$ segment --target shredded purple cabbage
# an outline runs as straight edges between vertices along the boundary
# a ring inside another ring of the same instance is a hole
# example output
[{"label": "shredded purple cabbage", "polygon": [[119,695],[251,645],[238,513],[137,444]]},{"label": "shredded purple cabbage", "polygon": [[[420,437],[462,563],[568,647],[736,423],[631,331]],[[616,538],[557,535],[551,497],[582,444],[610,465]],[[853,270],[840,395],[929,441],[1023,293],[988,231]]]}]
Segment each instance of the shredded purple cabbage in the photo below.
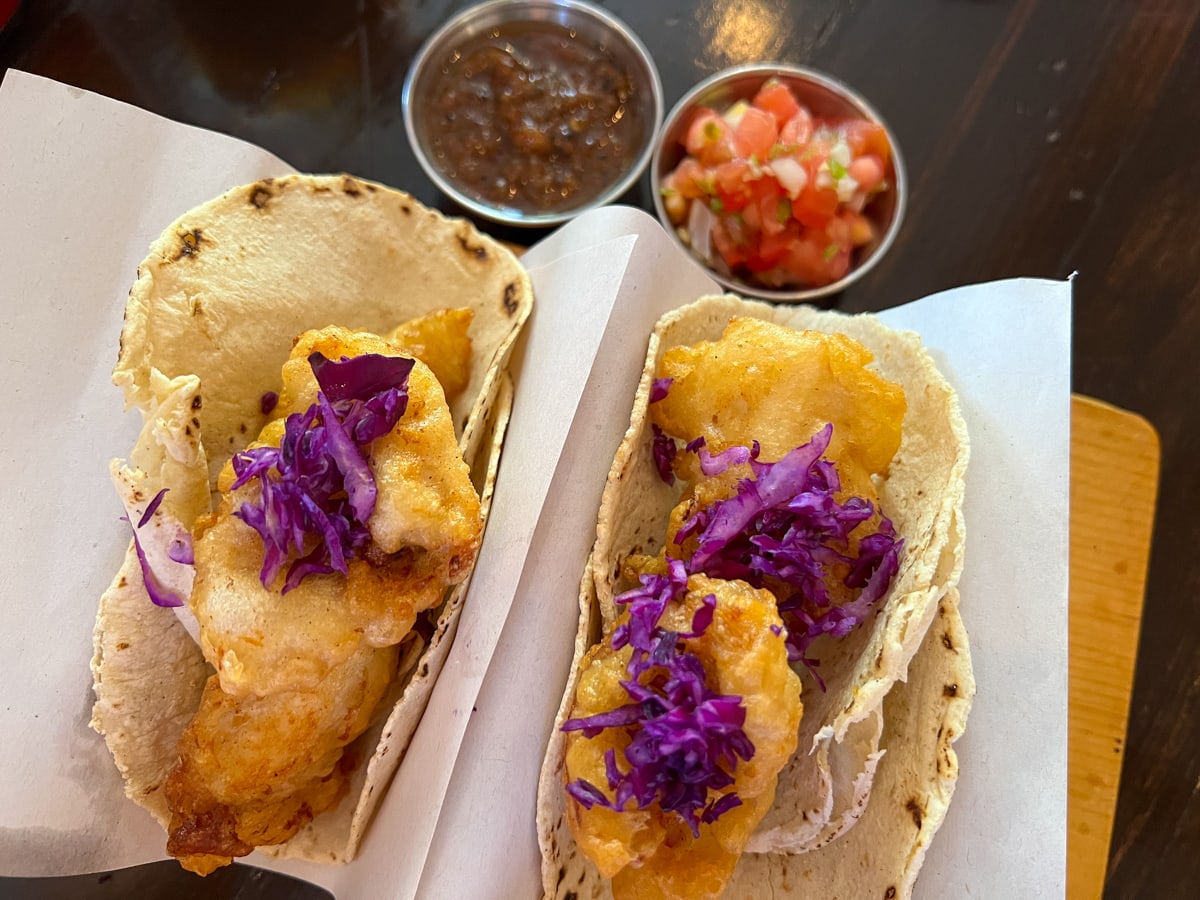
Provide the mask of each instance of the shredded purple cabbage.
[{"label": "shredded purple cabbage", "polygon": [[658,402],[665,398],[668,394],[669,390],[673,383],[674,378],[658,378],[653,381],[649,398],[650,403]]},{"label": "shredded purple cabbage", "polygon": [[371,537],[365,523],[376,506],[377,490],[364,449],[374,440],[390,432],[407,408],[407,380],[414,363],[412,359],[369,354],[333,361],[315,352],[308,359],[320,388],[316,402],[303,413],[293,413],[286,418],[280,447],[260,447],[243,451],[233,456],[234,490],[257,478],[262,489],[259,501],[245,501],[234,513],[259,533],[265,545],[260,579],[269,588],[287,566],[282,593],[290,591],[309,575],[348,571],[347,562],[365,547]]},{"label": "shredded purple cabbage", "polygon": [[135,528],[133,534],[135,549],[141,570],[147,594],[154,604],[161,607],[182,607],[186,600],[160,582],[148,560]]},{"label": "shredded purple cabbage", "polygon": [[269,415],[276,407],[278,403],[279,397],[278,393],[271,391],[267,391],[262,394],[260,398],[260,410],[263,415]]},{"label": "shredded purple cabbage", "polygon": [[[755,749],[743,730],[745,708],[741,697],[713,694],[699,658],[685,650],[685,640],[701,636],[711,623],[717,598],[710,594],[693,616],[690,633],[670,632],[658,624],[666,608],[686,595],[688,575],[700,573],[724,580],[739,579],[759,588],[769,583],[785,625],[789,659],[805,664],[825,689],[808,647],[821,635],[843,637],[870,614],[897,572],[904,543],[887,517],[880,514],[877,531],[858,537],[857,555],[850,554],[851,533],[875,515],[875,505],[863,498],[834,499],[842,486],[834,464],[822,458],[832,438],[832,424],[775,463],[760,463],[758,442],[711,454],[700,436],[684,448],[698,455],[701,471],[710,478],[735,465],[749,464],[752,476],[739,481],[734,496],[711,503],[685,521],[674,539],[681,545],[695,535],[698,547],[687,560],[667,559],[667,575],[641,575],[640,586],[614,599],[629,610],[628,618],[611,634],[612,649],[633,648],[622,685],[631,701],[621,707],[565,722],[561,730],[594,738],[608,728],[625,728],[632,737],[623,752],[628,768],[623,771],[612,749],[605,756],[606,777],[612,796],[583,778],[568,783],[566,792],[588,810],[597,805],[620,812],[632,801],[641,809],[656,802],[663,811],[678,814],[698,837],[700,823],[709,823],[742,802],[735,791],[722,791],[733,784],[737,763],[751,759]],[[652,449],[659,474],[670,485],[674,480],[671,464],[677,452],[677,443],[654,424]],[[849,602],[833,603],[825,581],[830,568],[845,567],[844,586],[859,593]]]},{"label": "shredded purple cabbage", "polygon": [[669,485],[673,485],[675,481],[672,464],[677,454],[677,447],[675,441],[664,433],[657,425],[652,424],[652,452],[657,471],[662,481]]},{"label": "shredded purple cabbage", "polygon": [[140,529],[148,523],[161,504],[163,499],[168,491],[168,488],[163,488],[154,496],[146,508],[138,522],[136,527]]},{"label": "shredded purple cabbage", "polygon": [[[815,674],[819,661],[807,655],[808,648],[820,635],[843,637],[867,617],[875,603],[883,597],[898,569],[903,544],[889,519],[881,514],[877,531],[859,538],[856,556],[850,554],[851,532],[876,514],[872,502],[853,496],[840,503],[834,498],[841,486],[835,465],[822,457],[832,437],[832,425],[827,425],[808,443],[796,448],[774,463],[757,462],[757,448],[733,447],[706,460],[703,445],[692,442],[706,475],[718,474],[732,464],[749,461],[753,476],[739,482],[735,496],[714,502],[685,521],[674,539],[678,545],[697,534],[697,548],[687,562],[687,571],[724,579],[740,579],[758,588],[769,582],[788,630],[787,641],[790,660],[803,662]],[[833,604],[825,582],[829,569],[839,565],[849,566],[843,584],[859,593],[851,602]]]},{"label": "shredded purple cabbage", "polygon": [[[154,604],[161,607],[182,607],[186,600],[161,582],[150,563],[137,532],[149,523],[160,506],[169,489],[163,487],[150,501],[133,530],[133,536],[135,551],[143,577],[143,582],[149,597]],[[174,562],[191,565],[194,561],[190,537],[181,526],[179,532],[168,548],[168,557]],[[123,516],[122,520],[129,521],[128,517]]]},{"label": "shredded purple cabbage", "polygon": [[[657,624],[668,605],[681,599],[687,591],[687,573],[682,562],[670,559],[668,575],[642,575],[640,586],[614,599],[629,608],[629,617],[612,635],[612,649],[633,648],[626,670],[629,677],[620,682],[631,701],[624,706],[581,719],[570,719],[561,727],[565,731],[582,731],[585,737],[595,737],[607,728],[627,728],[633,736],[623,752],[628,768],[623,771],[612,749],[606,755],[606,778],[613,798],[583,778],[568,783],[566,791],[587,809],[597,805],[620,811],[632,800],[641,809],[657,803],[663,811],[678,814],[698,837],[700,823],[708,823],[742,803],[735,791],[729,791],[738,762],[751,760],[755,749],[743,730],[746,711],[740,696],[718,695],[708,688],[702,660],[685,649],[684,641],[701,636],[712,622],[717,598],[709,594],[693,615],[690,632],[672,632]],[[710,801],[710,792],[720,793]]]},{"label": "shredded purple cabbage", "polygon": [[705,438],[701,436],[686,444],[686,450],[697,454],[701,470],[704,475],[710,477],[721,473],[731,466],[746,463],[758,457],[760,450],[759,444],[756,440],[750,448],[734,445],[717,454],[713,454],[707,451]]}]

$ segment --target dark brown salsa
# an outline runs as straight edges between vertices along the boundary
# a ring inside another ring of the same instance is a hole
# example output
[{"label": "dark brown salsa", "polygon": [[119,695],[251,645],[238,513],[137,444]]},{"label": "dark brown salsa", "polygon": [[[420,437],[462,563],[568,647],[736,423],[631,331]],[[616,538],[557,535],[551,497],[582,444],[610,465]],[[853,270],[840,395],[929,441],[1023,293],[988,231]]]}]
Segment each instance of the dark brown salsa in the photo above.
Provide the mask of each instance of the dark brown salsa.
[{"label": "dark brown salsa", "polygon": [[535,214],[574,208],[602,194],[626,170],[640,150],[644,125],[634,102],[634,82],[605,48],[595,46],[571,29],[549,22],[498,26],[476,37],[453,52],[443,65],[423,122],[433,162],[451,182],[480,202]]}]

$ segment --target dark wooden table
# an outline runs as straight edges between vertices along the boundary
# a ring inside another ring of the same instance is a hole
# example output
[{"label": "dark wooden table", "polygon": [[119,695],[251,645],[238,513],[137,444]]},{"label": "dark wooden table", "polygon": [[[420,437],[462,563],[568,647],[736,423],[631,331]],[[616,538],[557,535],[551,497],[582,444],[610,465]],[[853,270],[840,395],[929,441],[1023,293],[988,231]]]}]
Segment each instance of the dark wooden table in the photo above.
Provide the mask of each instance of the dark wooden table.
[{"label": "dark wooden table", "polygon": [[[1162,437],[1162,480],[1123,776],[1106,888],[1108,898],[1200,896],[1200,414],[1200,205],[1194,195],[1200,180],[1200,5],[1193,0],[871,0],[610,0],[604,4],[638,31],[657,59],[669,104],[701,76],[731,63],[772,58],[811,64],[854,84],[889,120],[905,153],[912,185],[908,219],[889,258],[837,302],[847,311],[879,309],[947,287],[1015,275],[1063,277],[1076,270],[1073,388],[1147,416]],[[439,0],[124,0],[28,0],[0,36],[0,70],[10,65],[119,98],[170,117],[243,137],[273,151],[303,171],[348,171],[407,189],[429,204],[450,208],[423,176],[407,145],[401,115],[401,86],[409,61],[424,37],[462,3]],[[626,200],[649,208],[648,186],[642,183]]]}]

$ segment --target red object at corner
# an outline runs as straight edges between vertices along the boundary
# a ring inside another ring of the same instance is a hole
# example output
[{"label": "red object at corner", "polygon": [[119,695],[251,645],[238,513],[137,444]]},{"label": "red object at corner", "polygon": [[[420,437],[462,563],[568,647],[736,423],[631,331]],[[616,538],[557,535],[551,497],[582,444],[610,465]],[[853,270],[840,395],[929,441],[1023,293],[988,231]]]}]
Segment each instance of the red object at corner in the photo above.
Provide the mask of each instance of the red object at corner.
[{"label": "red object at corner", "polygon": [[20,0],[0,0],[0,31],[6,26],[16,11],[20,3]]}]

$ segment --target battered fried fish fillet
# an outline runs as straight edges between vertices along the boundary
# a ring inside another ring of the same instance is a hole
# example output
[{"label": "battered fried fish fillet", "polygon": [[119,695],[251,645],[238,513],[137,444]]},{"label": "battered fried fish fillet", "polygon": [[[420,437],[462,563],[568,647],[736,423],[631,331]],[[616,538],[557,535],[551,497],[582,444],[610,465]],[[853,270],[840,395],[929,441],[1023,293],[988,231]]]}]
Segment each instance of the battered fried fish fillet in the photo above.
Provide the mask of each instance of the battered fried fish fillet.
[{"label": "battered fried fish fillet", "polygon": [[468,331],[474,317],[474,311],[469,308],[439,309],[404,323],[384,336],[390,342],[428,365],[440,382],[449,401],[466,389],[470,376],[470,361],[472,346]]},{"label": "battered fried fish fillet", "polygon": [[[802,709],[800,680],[789,667],[774,598],[766,590],[756,590],[739,581],[722,581],[699,575],[690,577],[685,598],[665,611],[659,623],[668,630],[687,632],[704,597],[716,595],[712,622],[700,637],[686,639],[686,649],[702,660],[709,688],[720,694],[740,696],[746,709],[743,731],[754,747],[753,757],[737,766],[731,788],[743,802],[701,827],[698,838],[678,815],[664,814],[657,805],[638,810],[632,803],[619,812],[597,805],[587,809],[577,803],[567,803],[568,824],[578,845],[612,881],[613,896],[619,900],[657,900],[661,898],[712,898],[720,895],[757,823],[771,806],[780,769],[795,751]],[[593,647],[584,658],[571,716],[581,718],[619,708],[630,701],[622,685],[631,648],[614,651],[608,638]],[[613,750],[619,759],[632,737],[626,729],[611,728],[592,738],[576,731],[566,735],[566,781],[581,778],[599,786],[606,783],[606,753]]]},{"label": "battered fried fish fillet", "polygon": [[[180,760],[165,785],[171,813],[168,848],[185,867],[204,874],[259,845],[280,843],[343,796],[349,768],[342,752],[368,726],[395,673],[399,643],[410,632],[419,613],[440,603],[448,587],[465,579],[478,550],[482,530],[479,501],[462,458],[441,386],[428,367],[417,361],[408,377],[408,408],[391,432],[375,440],[367,450],[379,497],[367,524],[371,543],[348,564],[348,574],[309,575],[286,594],[259,581],[264,552],[258,533],[233,514],[244,500],[254,500],[260,488],[254,480],[234,491],[229,467],[218,481],[223,497],[217,512],[194,530],[195,584],[189,603],[200,624],[202,650],[217,672],[207,682],[198,712],[179,743]],[[277,419],[265,425],[258,444],[279,445],[286,416],[315,403],[318,387],[307,357],[316,350],[332,360],[368,353],[396,356],[400,351],[377,336],[332,327],[300,336],[285,367]]]},{"label": "battered fried fish fillet", "polygon": [[[666,433],[687,440],[703,436],[711,453],[733,446],[759,442],[762,460],[774,461],[809,440],[829,422],[834,427],[827,457],[837,460],[844,493],[876,501],[871,475],[885,472],[899,447],[906,403],[903,390],[865,366],[873,359],[868,348],[844,335],[810,331],[798,331],[756,318],[733,317],[719,341],[674,347],[663,353],[657,376],[673,379],[666,397],[650,406],[651,420]],[[732,467],[719,479],[707,479],[710,496],[701,497],[702,505],[731,492],[732,484],[747,474],[746,467]],[[677,474],[690,482],[703,481],[695,454],[681,454],[677,459]]]}]

